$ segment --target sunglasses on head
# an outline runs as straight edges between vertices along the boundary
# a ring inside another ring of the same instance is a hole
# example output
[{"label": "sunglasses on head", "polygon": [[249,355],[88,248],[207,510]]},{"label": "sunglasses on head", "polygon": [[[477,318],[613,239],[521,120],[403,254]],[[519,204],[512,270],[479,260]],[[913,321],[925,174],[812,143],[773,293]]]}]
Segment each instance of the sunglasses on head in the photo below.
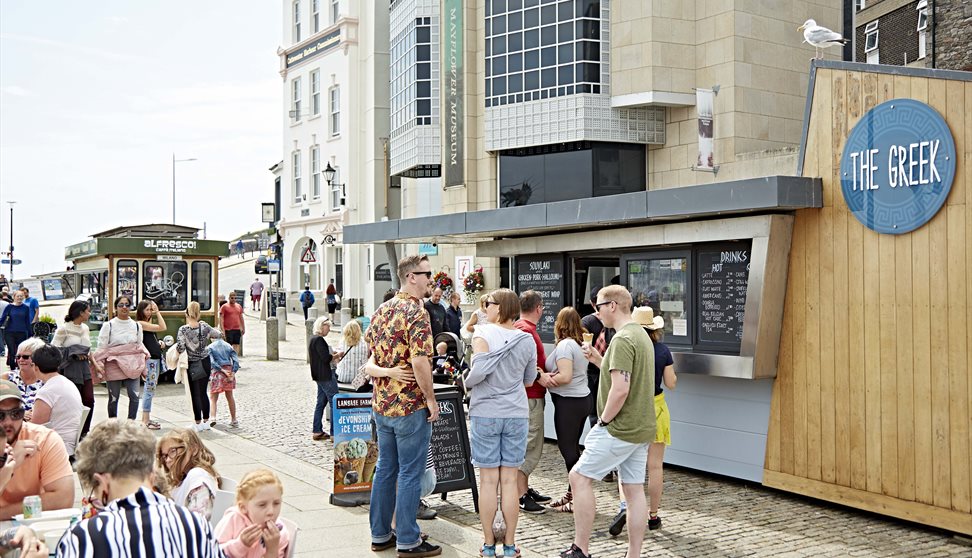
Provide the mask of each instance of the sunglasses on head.
[{"label": "sunglasses on head", "polygon": [[14,421],[23,419],[26,411],[26,409],[22,408],[18,408],[16,409],[8,410],[6,411],[0,410],[0,422],[5,421],[8,417]]}]

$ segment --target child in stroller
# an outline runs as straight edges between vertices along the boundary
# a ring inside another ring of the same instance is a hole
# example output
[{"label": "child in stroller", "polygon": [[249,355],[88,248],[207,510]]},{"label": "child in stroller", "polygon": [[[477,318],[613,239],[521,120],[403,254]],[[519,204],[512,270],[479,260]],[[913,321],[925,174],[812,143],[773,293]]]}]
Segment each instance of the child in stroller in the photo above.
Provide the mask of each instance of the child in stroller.
[{"label": "child in stroller", "polygon": [[463,358],[464,352],[461,340],[454,334],[450,332],[442,332],[433,338],[436,354],[432,359],[433,375],[433,382],[439,383],[459,385],[461,381],[461,375],[467,368]]}]

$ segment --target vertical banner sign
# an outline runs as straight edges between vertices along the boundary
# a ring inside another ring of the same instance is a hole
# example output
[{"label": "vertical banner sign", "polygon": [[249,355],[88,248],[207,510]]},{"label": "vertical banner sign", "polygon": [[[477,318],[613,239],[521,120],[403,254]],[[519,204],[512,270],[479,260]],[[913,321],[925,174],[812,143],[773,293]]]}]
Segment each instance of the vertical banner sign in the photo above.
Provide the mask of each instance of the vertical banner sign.
[{"label": "vertical banner sign", "polygon": [[714,114],[714,92],[710,89],[696,89],[697,103],[698,127],[698,154],[696,166],[696,170],[715,171],[714,160],[713,120]]},{"label": "vertical banner sign", "polygon": [[442,47],[443,56],[441,81],[441,88],[443,92],[444,106],[442,122],[443,151],[442,164],[445,187],[460,186],[464,184],[464,69],[463,58],[464,46],[463,27],[464,23],[463,12],[463,0],[443,0],[442,23]]},{"label": "vertical banner sign", "polygon": [[460,293],[462,304],[474,304],[478,306],[479,302],[475,296],[469,297],[463,289],[463,281],[467,275],[473,271],[473,256],[457,256],[455,259],[455,275],[456,291]]},{"label": "vertical banner sign", "polygon": [[372,428],[372,405],[371,394],[347,394],[339,393],[333,397],[332,420],[334,427],[334,451],[332,504],[341,505],[357,505],[370,499],[371,484],[378,457],[378,445],[374,438]]}]

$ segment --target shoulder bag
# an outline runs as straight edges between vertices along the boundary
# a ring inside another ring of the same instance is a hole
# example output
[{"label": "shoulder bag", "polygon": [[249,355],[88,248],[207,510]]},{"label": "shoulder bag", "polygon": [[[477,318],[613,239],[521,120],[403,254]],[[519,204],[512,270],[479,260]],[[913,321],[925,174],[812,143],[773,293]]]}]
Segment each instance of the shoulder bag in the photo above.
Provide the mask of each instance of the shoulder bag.
[{"label": "shoulder bag", "polygon": [[[188,373],[191,381],[197,381],[208,378],[208,375],[205,368],[202,364],[201,360],[189,361]],[[199,326],[199,339],[200,347],[202,347],[203,339],[201,326]]]}]

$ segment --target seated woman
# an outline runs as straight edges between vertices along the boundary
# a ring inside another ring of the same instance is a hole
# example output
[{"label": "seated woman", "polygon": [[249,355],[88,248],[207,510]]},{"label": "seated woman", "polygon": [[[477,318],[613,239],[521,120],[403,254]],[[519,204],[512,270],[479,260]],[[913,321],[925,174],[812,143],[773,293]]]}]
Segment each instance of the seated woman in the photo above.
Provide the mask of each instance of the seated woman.
[{"label": "seated woman", "polygon": [[219,476],[214,467],[215,457],[202,442],[195,431],[187,429],[174,429],[159,439],[156,454],[159,464],[167,476],[172,498],[176,504],[187,507],[209,521],[212,515],[216,490],[219,486]]},{"label": "seated woman", "polygon": [[82,556],[93,551],[95,556],[110,555],[110,549],[127,549],[137,540],[138,556],[195,556],[199,558],[215,558],[223,556],[208,521],[161,495],[153,492],[153,481],[155,440],[151,432],[136,421],[109,419],[93,428],[77,450],[77,471],[80,482],[89,495],[87,499],[98,514],[74,525],[61,539],[57,548],[56,556]]},{"label": "seated woman", "polygon": [[[44,341],[38,338],[32,337],[22,342],[16,347],[15,356],[19,368],[0,375],[0,379],[9,380],[17,386],[23,396],[24,407],[28,414],[32,411],[37,391],[42,387],[43,383],[34,377],[32,357],[33,351],[45,345]],[[26,373],[27,380],[24,379]]]},{"label": "seated woman", "polygon": [[64,442],[68,456],[74,455],[76,442],[81,425],[81,416],[83,407],[80,394],[71,381],[57,372],[61,358],[60,350],[50,345],[44,345],[32,353],[32,367],[23,369],[24,378],[31,378],[33,374],[43,385],[37,392],[30,423],[45,425],[57,432]]}]

